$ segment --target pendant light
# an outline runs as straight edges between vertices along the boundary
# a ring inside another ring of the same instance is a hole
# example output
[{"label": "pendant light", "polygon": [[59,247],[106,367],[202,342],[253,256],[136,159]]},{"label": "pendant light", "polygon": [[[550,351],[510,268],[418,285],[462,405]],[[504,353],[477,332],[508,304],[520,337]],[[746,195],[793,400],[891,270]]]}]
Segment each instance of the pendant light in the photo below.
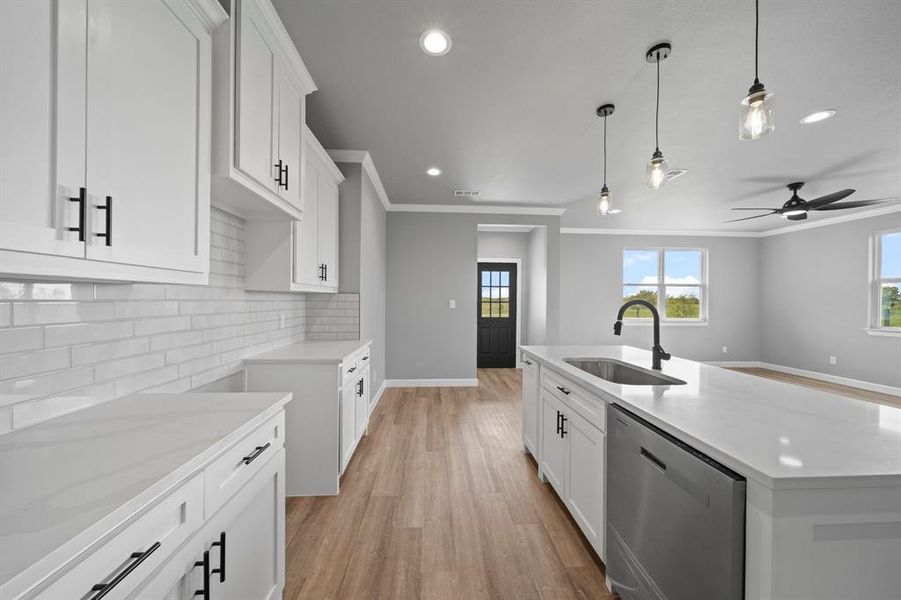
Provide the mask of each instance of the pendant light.
[{"label": "pendant light", "polygon": [[609,104],[604,104],[597,108],[596,113],[599,117],[604,117],[603,152],[603,183],[601,191],[598,196],[594,214],[604,216],[621,212],[612,208],[612,195],[607,186],[606,181],[607,152],[606,148],[607,126],[607,117],[613,114],[616,106]]},{"label": "pendant light", "polygon": [[672,49],[670,43],[662,42],[651,47],[646,54],[646,62],[657,64],[657,85],[655,119],[655,150],[647,166],[647,182],[649,187],[654,190],[660,189],[666,182],[666,175],[668,168],[668,163],[659,148],[659,110],[660,88],[660,63],[671,55]]},{"label": "pendant light", "polygon": [[739,122],[739,140],[755,140],[774,131],[773,96],[772,92],[768,92],[758,78],[759,32],[759,0],[755,0],[755,77],[753,85],[749,89],[748,94],[741,102]]}]

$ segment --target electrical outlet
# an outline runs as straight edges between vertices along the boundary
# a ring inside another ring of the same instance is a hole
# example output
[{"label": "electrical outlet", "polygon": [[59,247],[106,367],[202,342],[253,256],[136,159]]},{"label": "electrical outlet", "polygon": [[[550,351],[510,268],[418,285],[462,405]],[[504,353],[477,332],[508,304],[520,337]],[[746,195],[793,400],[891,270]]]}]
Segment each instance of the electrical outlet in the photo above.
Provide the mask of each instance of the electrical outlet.
[{"label": "electrical outlet", "polygon": [[286,315],[282,312],[279,316],[279,327],[281,328],[285,328],[286,326]]},{"label": "electrical outlet", "polygon": [[829,356],[829,364],[832,365],[837,365],[837,357],[835,356]]},{"label": "electrical outlet", "polygon": [[455,299],[450,299],[449,302],[449,308],[451,309],[455,309],[456,307],[456,303]]},{"label": "electrical outlet", "polygon": [[722,346],[722,354],[727,354],[728,350],[726,345]]}]

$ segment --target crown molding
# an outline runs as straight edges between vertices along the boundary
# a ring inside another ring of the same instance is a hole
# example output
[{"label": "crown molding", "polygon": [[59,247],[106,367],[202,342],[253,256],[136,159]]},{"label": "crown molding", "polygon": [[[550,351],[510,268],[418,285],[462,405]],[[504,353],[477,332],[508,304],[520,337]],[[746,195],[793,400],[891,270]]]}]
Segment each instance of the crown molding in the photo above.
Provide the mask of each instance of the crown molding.
[{"label": "crown molding", "polygon": [[187,3],[188,9],[197,16],[208,32],[213,32],[226,22],[229,17],[227,13],[217,0],[193,0]]},{"label": "crown molding", "polygon": [[[254,6],[261,14],[274,37],[274,41],[282,53],[291,58],[287,62],[288,68],[293,72],[302,88],[305,95],[313,92],[318,89],[297,48],[287,31],[270,0],[254,2]],[[232,2],[233,7],[236,2]]]},{"label": "crown molding", "polygon": [[332,175],[339,183],[344,181],[345,177],[343,173],[338,168],[328,151],[323,147],[307,124],[303,124],[303,141],[319,156],[320,160],[332,174]]},{"label": "crown molding", "polygon": [[565,212],[565,208],[532,207],[526,206],[478,205],[479,206],[460,205],[412,204],[392,204],[390,211],[397,212],[415,212],[469,214],[496,214],[519,215],[548,216],[560,216]]},{"label": "crown molding", "polygon": [[532,231],[537,225],[509,224],[478,224],[476,229],[480,232],[511,233],[527,233]]},{"label": "crown molding", "polygon": [[334,162],[339,163],[349,163],[360,164],[362,168],[368,175],[385,210],[390,211],[392,206],[383,185],[373,161],[369,152],[360,150],[340,150],[332,149],[327,152]]},{"label": "crown molding", "polygon": [[579,227],[561,227],[560,234],[606,235],[680,236],[699,237],[730,237],[763,238],[823,227],[836,225],[877,216],[901,212],[901,203],[895,203],[888,206],[875,207],[870,209],[862,210],[846,216],[837,216],[768,230],[756,231],[700,230],[633,229],[595,228]]}]

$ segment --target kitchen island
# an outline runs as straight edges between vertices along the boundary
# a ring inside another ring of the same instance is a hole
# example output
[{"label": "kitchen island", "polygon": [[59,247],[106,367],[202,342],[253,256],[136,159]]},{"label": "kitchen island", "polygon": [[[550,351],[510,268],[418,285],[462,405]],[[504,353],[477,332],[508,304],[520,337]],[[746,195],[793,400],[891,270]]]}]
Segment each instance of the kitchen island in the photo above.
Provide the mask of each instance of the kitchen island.
[{"label": "kitchen island", "polygon": [[[677,358],[664,362],[660,374],[686,383],[669,385],[628,385],[613,383],[577,368],[565,360],[610,359],[651,370],[651,352],[626,346],[568,347],[521,347],[526,370],[524,377],[524,441],[538,462],[541,476],[554,483],[553,446],[544,443],[548,417],[542,398],[571,412],[571,418],[594,424],[603,439],[605,404],[614,403],[747,478],[745,541],[745,599],[899,598],[901,587],[901,409],[859,401]],[[593,525],[584,495],[563,499],[581,527],[596,533],[598,553],[604,558],[603,525],[597,518]],[[539,402],[537,407],[526,406],[530,394]],[[567,465],[566,473],[581,472],[574,464]],[[571,490],[558,480],[556,490]]]}]

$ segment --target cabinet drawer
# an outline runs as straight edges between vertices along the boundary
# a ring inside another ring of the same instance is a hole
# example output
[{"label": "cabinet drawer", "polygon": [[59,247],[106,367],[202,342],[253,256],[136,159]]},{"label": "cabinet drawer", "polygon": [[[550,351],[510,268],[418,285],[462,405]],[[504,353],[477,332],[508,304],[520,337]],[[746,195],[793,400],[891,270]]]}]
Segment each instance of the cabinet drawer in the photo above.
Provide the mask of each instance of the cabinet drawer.
[{"label": "cabinet drawer", "polygon": [[281,410],[279,413],[233,446],[205,470],[205,514],[208,518],[237,491],[274,455],[284,446],[285,413]]},{"label": "cabinet drawer", "polygon": [[[62,598],[75,598],[90,600],[101,595],[106,600],[125,598],[174,553],[179,546],[198,528],[203,519],[203,477],[199,474],[151,508],[80,563],[36,596],[42,600],[58,600]],[[104,584],[107,589],[106,594],[100,586]]]},{"label": "cabinet drawer", "polygon": [[603,432],[606,432],[606,403],[564,377],[547,368],[541,370],[541,385],[552,394]]},{"label": "cabinet drawer", "polygon": [[368,345],[367,347],[350,356],[342,365],[342,372],[341,387],[344,387],[347,383],[358,380],[361,375],[364,368],[368,366],[371,360],[371,350]]}]

